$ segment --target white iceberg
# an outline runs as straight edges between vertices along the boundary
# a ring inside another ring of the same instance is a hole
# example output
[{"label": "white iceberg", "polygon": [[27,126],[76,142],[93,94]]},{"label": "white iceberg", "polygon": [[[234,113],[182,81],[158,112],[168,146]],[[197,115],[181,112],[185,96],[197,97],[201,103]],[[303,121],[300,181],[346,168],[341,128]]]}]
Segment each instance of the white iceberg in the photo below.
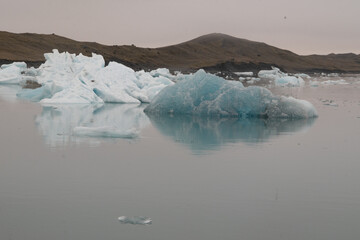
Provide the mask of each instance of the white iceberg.
[{"label": "white iceberg", "polygon": [[36,89],[26,89],[18,93],[20,97],[48,104],[71,103],[101,103],[105,102],[114,103],[133,103],[150,102],[155,95],[163,88],[169,85],[173,84],[172,78],[176,78],[166,69],[158,70],[159,74],[150,74],[143,71],[137,72],[130,68],[115,62],[110,62],[106,68],[104,59],[101,55],[93,54],[91,58],[81,54],[77,55],[65,52],[60,54],[57,50],[53,50],[53,53],[44,54],[46,62],[37,69],[26,69],[23,65],[15,64],[8,66],[0,71],[0,82],[19,84],[22,81],[30,80],[39,83],[43,87]]},{"label": "white iceberg", "polygon": [[203,70],[198,70],[193,77],[163,89],[144,110],[148,113],[153,114],[162,114],[166,113],[175,114],[183,114],[209,116],[223,116],[243,118],[255,117],[264,118],[309,118],[317,116],[317,112],[311,103],[304,100],[298,100],[291,97],[275,96],[266,88],[253,86],[245,88],[242,83],[234,81],[227,81],[222,78],[207,73]]}]

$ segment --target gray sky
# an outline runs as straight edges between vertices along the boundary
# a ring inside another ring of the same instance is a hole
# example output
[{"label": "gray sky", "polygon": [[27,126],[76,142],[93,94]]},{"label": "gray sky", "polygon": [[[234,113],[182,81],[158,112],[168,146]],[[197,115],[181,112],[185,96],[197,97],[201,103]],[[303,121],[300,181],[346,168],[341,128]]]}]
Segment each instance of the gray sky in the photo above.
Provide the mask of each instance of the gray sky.
[{"label": "gray sky", "polygon": [[179,43],[208,33],[219,32],[251,40],[263,42],[301,54],[319,53],[320,54],[348,52],[360,53],[360,0],[354,0],[261,0],[116,0],[0,0],[0,30],[15,32],[53,33],[81,41],[94,41],[105,44],[112,45],[133,44],[144,47],[156,47]]}]

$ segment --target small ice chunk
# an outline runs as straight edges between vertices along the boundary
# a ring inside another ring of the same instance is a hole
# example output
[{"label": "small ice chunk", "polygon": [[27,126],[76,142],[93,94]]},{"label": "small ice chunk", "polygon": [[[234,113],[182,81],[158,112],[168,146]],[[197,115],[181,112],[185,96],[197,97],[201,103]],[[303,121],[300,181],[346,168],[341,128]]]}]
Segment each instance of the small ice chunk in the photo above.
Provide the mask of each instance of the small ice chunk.
[{"label": "small ice chunk", "polygon": [[148,217],[140,216],[129,217],[125,216],[122,216],[117,219],[123,224],[141,225],[148,225],[152,224],[152,219]]},{"label": "small ice chunk", "polygon": [[247,78],[249,79],[245,82],[248,84],[254,84],[262,79],[258,78]]},{"label": "small ice chunk", "polygon": [[328,80],[321,82],[321,84],[328,85],[346,85],[350,83],[348,83],[343,79],[339,79],[341,80]]},{"label": "small ice chunk", "polygon": [[247,77],[251,77],[255,74],[252,72],[234,72],[234,74],[238,75],[237,76]]},{"label": "small ice chunk", "polygon": [[280,71],[280,69],[275,67],[272,67],[272,70],[262,70],[258,72],[258,77],[264,79],[266,79],[275,80],[275,79],[287,76],[288,75]]},{"label": "small ice chunk", "polygon": [[310,81],[310,86],[313,87],[318,87],[320,83],[319,81],[313,80],[315,81]]},{"label": "small ice chunk", "polygon": [[311,78],[308,74],[302,73],[298,73],[294,74],[295,77],[299,77],[303,79],[307,79]]},{"label": "small ice chunk", "polygon": [[305,84],[304,80],[300,77],[290,76],[285,76],[283,77],[282,77],[275,79],[275,85],[277,86],[281,86],[286,87],[284,86],[295,87],[299,87],[304,85]]}]

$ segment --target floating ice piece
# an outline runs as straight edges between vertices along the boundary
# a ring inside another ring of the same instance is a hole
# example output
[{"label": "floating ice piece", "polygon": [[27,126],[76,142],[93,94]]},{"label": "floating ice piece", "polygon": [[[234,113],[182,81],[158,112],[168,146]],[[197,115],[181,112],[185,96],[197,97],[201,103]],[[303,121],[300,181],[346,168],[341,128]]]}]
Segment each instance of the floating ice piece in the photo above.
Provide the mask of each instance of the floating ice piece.
[{"label": "floating ice piece", "polygon": [[322,81],[321,84],[328,85],[345,85],[350,84],[343,79],[339,79],[341,80],[330,80]]},{"label": "floating ice piece", "polygon": [[315,81],[310,81],[309,83],[311,87],[318,87],[320,83],[319,81],[313,80]]},{"label": "floating ice piece", "polygon": [[307,79],[311,78],[308,74],[302,73],[298,73],[294,74],[295,77],[299,77],[303,79]]},{"label": "floating ice piece", "polygon": [[123,224],[127,224],[140,225],[148,225],[152,224],[152,219],[148,217],[140,216],[129,217],[125,216],[122,216],[117,219]]},{"label": "floating ice piece", "polygon": [[323,103],[323,105],[331,106],[338,107],[339,105],[332,100],[321,100]]},{"label": "floating ice piece", "polygon": [[247,78],[247,79],[246,83],[249,84],[254,84],[262,79],[258,78],[254,78],[250,77],[252,78]]},{"label": "floating ice piece", "polygon": [[[274,80],[274,82],[276,86],[280,86],[299,87],[304,85],[305,84],[304,80],[299,76],[303,74],[296,74],[293,76],[289,76],[288,74],[284,73],[279,69],[275,67],[272,67],[272,70],[263,70],[259,71],[258,76],[259,78],[264,79]],[[305,74],[304,76],[309,77],[309,76]]]},{"label": "floating ice piece", "polygon": [[251,77],[255,74],[252,72],[234,72],[234,74],[238,75],[237,76],[247,77]]},{"label": "floating ice piece", "polygon": [[330,73],[326,75],[329,77],[337,77],[340,75],[337,73]]},{"label": "floating ice piece", "polygon": [[304,85],[305,84],[304,80],[300,77],[290,76],[286,76],[282,77],[275,79],[275,85],[278,86],[282,86],[299,87]]},{"label": "floating ice piece", "polygon": [[275,67],[272,67],[272,70],[262,70],[258,72],[258,77],[264,79],[268,79],[275,80],[275,79],[287,76],[288,75],[280,71],[280,69]]},{"label": "floating ice piece", "polygon": [[253,86],[245,88],[242,83],[234,81],[227,81],[221,78],[211,74],[207,74],[204,70],[198,70],[193,77],[163,89],[144,110],[148,113],[153,114],[182,114],[212,116],[222,116],[244,118],[250,117],[269,118],[307,118],[316,117],[317,113],[312,104],[304,100],[298,100],[291,97],[275,96],[266,88]]}]

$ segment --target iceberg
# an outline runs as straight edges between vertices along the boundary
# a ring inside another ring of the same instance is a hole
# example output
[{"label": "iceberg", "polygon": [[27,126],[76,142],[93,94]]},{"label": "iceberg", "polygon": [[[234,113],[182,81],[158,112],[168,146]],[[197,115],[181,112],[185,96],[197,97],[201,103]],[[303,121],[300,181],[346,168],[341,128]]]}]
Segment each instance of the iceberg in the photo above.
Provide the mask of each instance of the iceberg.
[{"label": "iceberg", "polygon": [[294,119],[299,118],[311,118],[317,116],[317,111],[311,103],[304,100],[299,100],[291,97],[277,96],[273,95],[268,89],[256,86],[244,87],[241,82],[231,81],[227,81],[220,77],[207,73],[203,70],[199,70],[190,78],[179,82],[174,85],[164,88],[144,110],[148,114],[182,114],[208,116],[247,118],[290,118]]},{"label": "iceberg", "polygon": [[14,63],[10,65],[2,66],[0,73],[0,83],[23,84],[27,81],[37,82],[42,87],[35,89],[25,89],[19,92],[18,97],[47,104],[74,103],[78,104],[101,103],[146,103],[151,101],[155,95],[165,87],[174,84],[172,80],[176,78],[166,69],[157,70],[151,74],[144,71],[135,72],[134,70],[119,63],[111,62],[106,67],[104,59],[101,55],[93,54],[90,58],[81,54],[78,55],[65,52],[59,54],[58,50],[53,50],[53,52],[44,54],[46,61],[37,69],[31,68],[27,69],[26,64]]}]

